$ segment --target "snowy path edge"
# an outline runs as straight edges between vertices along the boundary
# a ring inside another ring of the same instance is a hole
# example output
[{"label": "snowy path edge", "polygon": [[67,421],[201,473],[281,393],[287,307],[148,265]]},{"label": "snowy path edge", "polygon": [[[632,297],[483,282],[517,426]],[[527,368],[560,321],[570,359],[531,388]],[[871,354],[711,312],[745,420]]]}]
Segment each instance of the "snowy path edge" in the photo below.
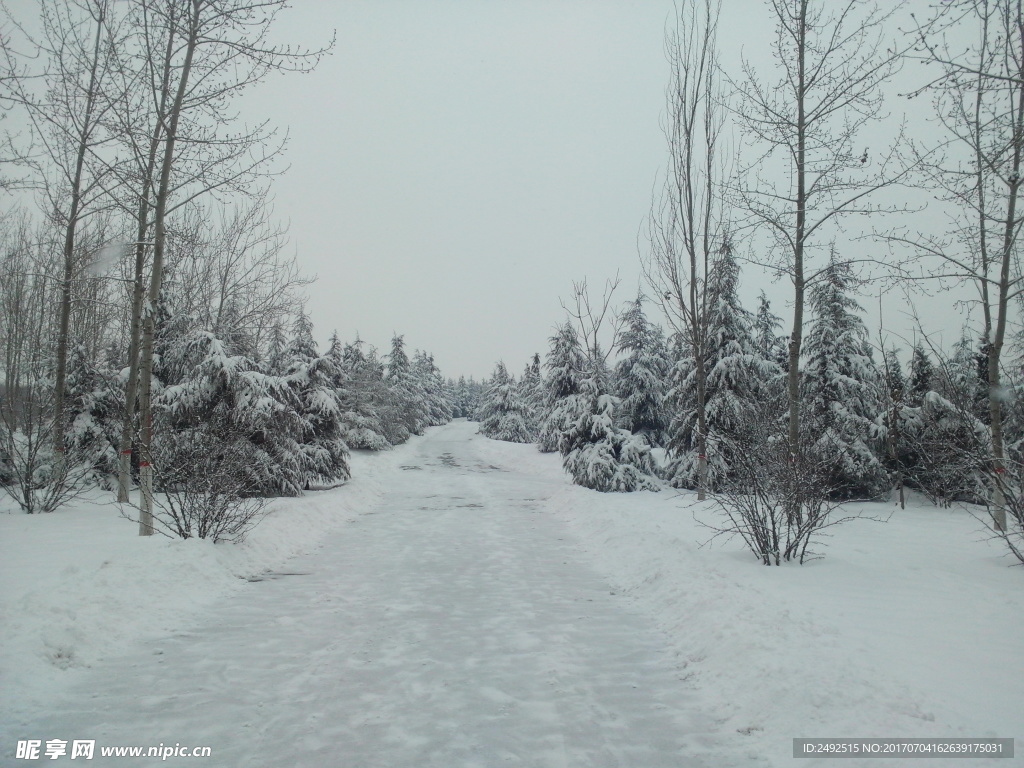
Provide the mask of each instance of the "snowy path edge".
[{"label": "snowy path edge", "polygon": [[98,490],[55,513],[29,516],[4,506],[0,511],[0,692],[0,721],[12,723],[57,697],[95,663],[137,643],[187,629],[208,606],[245,586],[245,581],[282,568],[293,557],[315,549],[326,535],[352,518],[373,507],[384,494],[383,484],[421,438],[414,437],[406,444],[384,453],[355,452],[352,457],[353,479],[339,488],[308,492],[304,497],[271,499],[266,517],[241,543],[216,545],[202,540],[174,540],[160,535],[140,540],[135,524],[121,516],[119,506],[109,502],[107,493]]}]

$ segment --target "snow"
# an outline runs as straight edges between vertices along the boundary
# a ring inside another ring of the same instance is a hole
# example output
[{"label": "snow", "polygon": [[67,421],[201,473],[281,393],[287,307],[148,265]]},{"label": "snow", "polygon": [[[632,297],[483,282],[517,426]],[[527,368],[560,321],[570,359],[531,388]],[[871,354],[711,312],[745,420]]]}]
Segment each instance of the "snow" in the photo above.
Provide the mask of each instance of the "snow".
[{"label": "snow", "polygon": [[137,536],[137,525],[122,517],[119,506],[109,501],[110,494],[100,491],[46,516],[16,513],[10,499],[1,495],[0,542],[0,722],[45,707],[56,693],[86,675],[90,667],[147,641],[190,626],[205,609],[242,590],[249,579],[279,568],[295,555],[313,551],[328,530],[342,522],[351,511],[373,504],[382,492],[380,480],[401,458],[391,453],[366,453],[351,458],[360,476],[347,485],[343,494],[315,491],[300,499],[278,499],[269,504],[267,516],[242,544],[216,546],[201,540],[177,541],[160,535],[144,538]]},{"label": "snow", "polygon": [[[1020,663],[1024,576],[964,509],[941,510],[915,498],[905,511],[887,504],[846,505],[848,510],[892,514],[887,523],[858,520],[833,530],[822,559],[804,566],[762,567],[735,541],[701,546],[711,535],[696,519],[713,515],[713,504],[674,490],[605,495],[571,485],[556,455],[475,435],[477,424],[455,421],[384,454],[353,454],[353,481],[341,488],[273,502],[272,513],[241,546],[138,538],[134,526],[97,498],[49,515],[0,514],[0,765],[27,764],[13,757],[17,739],[96,738],[98,745],[184,743],[212,746],[210,765],[372,766],[790,766],[793,737],[1016,737],[1016,755],[1024,755],[1024,677]],[[892,766],[898,761],[852,759],[842,765]],[[1009,765],[1015,761],[976,759],[970,766]],[[919,759],[912,764],[952,766],[958,761]],[[810,759],[795,764],[809,768],[831,763]]]}]

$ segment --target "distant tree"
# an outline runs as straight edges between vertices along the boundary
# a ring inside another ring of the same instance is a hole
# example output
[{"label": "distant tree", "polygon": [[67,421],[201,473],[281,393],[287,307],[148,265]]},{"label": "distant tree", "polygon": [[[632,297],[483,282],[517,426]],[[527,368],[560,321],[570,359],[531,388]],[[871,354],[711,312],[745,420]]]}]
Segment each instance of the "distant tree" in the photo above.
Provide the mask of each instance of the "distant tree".
[{"label": "distant tree", "polygon": [[771,311],[771,305],[763,289],[758,296],[758,308],[754,316],[753,325],[754,341],[758,352],[762,358],[778,365],[780,369],[784,371],[787,364],[786,337],[777,333],[782,326],[782,319]]},{"label": "distant tree", "polygon": [[894,481],[898,491],[901,508],[905,507],[905,496],[904,487],[908,467],[911,459],[906,430],[909,407],[909,389],[896,348],[888,348],[883,350],[883,361],[880,384],[881,386],[879,398],[883,411],[875,420],[884,429],[886,451],[884,464],[887,472]]},{"label": "distant tree", "polygon": [[384,380],[389,394],[389,402],[381,405],[380,410],[387,432],[386,436],[392,444],[404,443],[412,435],[421,435],[428,424],[428,415],[426,395],[407,355],[404,348],[404,336],[395,335],[392,340],[391,350],[387,358],[387,372]]},{"label": "distant tree", "polygon": [[498,362],[496,366],[483,400],[480,410],[480,433],[492,439],[526,444],[532,440],[528,424],[529,418],[528,408],[522,397],[514,379],[508,372],[503,362]]},{"label": "distant tree", "polygon": [[909,405],[913,407],[919,407],[929,391],[934,391],[936,384],[936,374],[934,366],[926,350],[922,344],[918,342],[913,349],[910,370],[910,377],[907,383],[907,400]]},{"label": "distant tree", "polygon": [[539,437],[544,408],[545,392],[539,352],[535,353],[526,367],[518,384],[519,395],[526,408],[528,430],[531,437],[529,442],[533,442]]},{"label": "distant tree", "polygon": [[353,342],[345,344],[341,351],[341,361],[342,381],[336,385],[340,404],[344,438],[349,447],[354,449],[387,450],[393,446],[385,436],[387,432],[379,408],[387,399],[383,367],[377,358],[375,350],[371,348],[369,354],[363,352],[364,341],[358,338]]},{"label": "distant tree", "polygon": [[438,368],[435,363],[432,355],[422,351],[417,351],[414,356],[413,369],[424,395],[427,411],[427,426],[438,426],[446,424],[453,419],[453,409],[452,396]]}]

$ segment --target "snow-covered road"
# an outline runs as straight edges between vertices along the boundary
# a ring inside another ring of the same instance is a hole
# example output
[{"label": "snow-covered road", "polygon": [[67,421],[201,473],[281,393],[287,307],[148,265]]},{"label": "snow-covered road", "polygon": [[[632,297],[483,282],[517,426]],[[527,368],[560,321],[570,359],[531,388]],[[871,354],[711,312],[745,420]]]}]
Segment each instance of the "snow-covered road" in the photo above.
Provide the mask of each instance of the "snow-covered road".
[{"label": "snow-covered road", "polygon": [[[663,637],[586,563],[576,542],[557,519],[540,512],[544,499],[557,490],[552,480],[490,462],[471,437],[477,425],[457,421],[410,445],[380,505],[348,520],[316,552],[291,560],[285,573],[271,574],[212,606],[192,629],[94,666],[43,720],[20,724],[18,732],[43,738],[94,739],[101,745],[210,745],[213,758],[180,760],[193,765],[448,768],[467,766],[631,766],[649,768],[724,764],[711,725],[700,715],[697,699],[670,660]],[[160,761],[111,757],[109,765],[150,765]],[[98,753],[90,765],[106,764]]]}]

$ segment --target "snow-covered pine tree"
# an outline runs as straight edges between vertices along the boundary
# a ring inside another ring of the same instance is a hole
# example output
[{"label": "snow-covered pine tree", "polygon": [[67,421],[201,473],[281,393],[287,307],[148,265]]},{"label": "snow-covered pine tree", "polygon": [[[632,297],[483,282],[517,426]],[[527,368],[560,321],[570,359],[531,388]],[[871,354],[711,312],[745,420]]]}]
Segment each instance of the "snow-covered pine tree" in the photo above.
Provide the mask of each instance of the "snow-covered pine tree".
[{"label": "snow-covered pine tree", "polygon": [[519,395],[526,408],[526,416],[527,426],[530,436],[529,442],[533,442],[539,437],[544,407],[545,393],[539,353],[535,353],[525,368],[518,385]]},{"label": "snow-covered pine tree", "polygon": [[[728,481],[735,450],[743,450],[733,439],[739,432],[748,410],[754,402],[763,402],[780,387],[781,368],[775,361],[762,355],[754,331],[754,319],[741,305],[738,294],[739,266],[730,250],[725,250],[716,261],[709,274],[708,357],[705,361],[705,416],[707,432],[707,488],[714,489]],[[669,439],[670,458],[665,468],[665,476],[674,487],[696,489],[699,481],[698,401],[696,367],[692,358],[682,357],[673,368],[668,398],[673,410]]]},{"label": "snow-covered pine tree", "polygon": [[371,348],[368,354],[363,352],[364,342],[357,337],[355,341],[344,345],[341,354],[341,364],[344,380],[337,388],[341,410],[341,419],[343,426],[343,437],[351,449],[386,450],[391,448],[377,405],[386,401],[386,388],[384,382],[384,370],[377,357],[375,349]]},{"label": "snow-covered pine tree", "polygon": [[300,312],[295,324],[294,335],[283,352],[288,362],[285,378],[292,393],[294,406],[301,423],[299,431],[295,436],[301,488],[307,490],[317,486],[334,484],[348,480],[351,476],[349,465],[349,451],[343,437],[345,431],[336,385],[343,375],[336,352],[319,357],[312,334],[313,326],[304,312]]},{"label": "snow-covered pine tree", "polygon": [[479,412],[480,418],[479,432],[492,439],[518,443],[527,443],[532,441],[527,422],[528,418],[527,407],[521,397],[514,378],[509,374],[503,362],[498,362],[491,378]]},{"label": "snow-covered pine tree", "polygon": [[912,460],[908,468],[908,483],[918,488],[936,504],[946,506],[958,500],[973,500],[985,497],[980,481],[978,458],[986,454],[990,434],[982,418],[987,414],[979,395],[985,391],[979,379],[977,361],[970,339],[965,334],[954,346],[952,355],[935,366],[922,348],[920,355],[915,352],[910,385],[910,399],[916,406],[908,410],[907,434],[912,446]]},{"label": "snow-covered pine tree", "polygon": [[571,322],[566,322],[550,340],[551,346],[545,363],[548,373],[545,383],[544,411],[537,443],[542,452],[561,450],[562,435],[570,423],[577,419],[579,406],[574,397],[579,394],[586,360],[575,329]]},{"label": "snow-covered pine tree", "polygon": [[771,305],[763,289],[758,296],[758,307],[753,320],[753,337],[756,348],[761,357],[775,363],[781,371],[785,371],[788,359],[787,340],[785,336],[778,333],[783,324],[782,319],[771,311]]},{"label": "snow-covered pine tree", "polygon": [[302,451],[299,442],[305,425],[296,408],[296,398],[286,378],[263,372],[262,366],[243,356],[231,355],[222,342],[209,332],[194,331],[176,340],[160,360],[163,368],[180,373],[180,381],[163,388],[155,400],[154,414],[158,423],[155,431],[154,458],[158,486],[179,484],[195,476],[220,476],[230,474],[245,494],[298,496],[305,484],[300,458]]},{"label": "snow-covered pine tree", "polygon": [[871,498],[885,490],[887,483],[886,473],[877,453],[882,435],[875,419],[881,411],[879,372],[874,362],[867,330],[860,316],[862,309],[852,297],[853,279],[849,265],[833,260],[809,291],[809,302],[813,317],[804,344],[804,369],[802,377],[803,423],[812,439],[815,455],[829,467],[829,482],[835,496],[843,498]]},{"label": "snow-covered pine tree", "polygon": [[266,353],[262,360],[266,371],[280,373],[286,368],[287,364],[285,353],[285,348],[288,342],[281,320],[276,320],[270,329]]},{"label": "snow-covered pine tree", "polygon": [[390,403],[380,408],[389,441],[396,445],[408,439],[409,435],[422,435],[428,424],[428,416],[426,396],[404,349],[404,337],[396,334],[392,340],[391,350],[387,358],[387,373],[385,380],[390,396]]},{"label": "snow-covered pine tree", "polygon": [[84,344],[79,343],[73,347],[67,363],[66,394],[66,442],[69,456],[88,465],[91,480],[110,488],[117,471],[117,444],[124,407],[123,386],[112,369],[103,370],[91,360]]},{"label": "snow-covered pine tree", "polygon": [[426,407],[427,426],[439,426],[449,423],[452,419],[452,399],[444,380],[434,361],[433,356],[417,349],[413,357],[413,372],[423,393]]},{"label": "snow-covered pine tree", "polygon": [[885,452],[884,465],[890,477],[895,481],[901,506],[905,505],[904,487],[912,458],[909,428],[913,428],[911,423],[917,416],[909,405],[909,387],[899,359],[898,352],[895,348],[888,348],[883,351],[883,364],[881,372],[879,400],[883,408],[876,420],[885,436]]},{"label": "snow-covered pine tree", "polygon": [[469,385],[464,375],[460,376],[457,382],[450,382],[450,386],[453,393],[453,418],[469,418],[472,414],[474,409],[471,405],[471,398],[469,390]]},{"label": "snow-covered pine tree", "polygon": [[313,323],[304,310],[300,310],[293,323],[292,334],[279,355],[285,370],[299,362],[304,363],[310,363],[318,357],[317,346],[313,336]]},{"label": "snow-covered pine tree", "polygon": [[615,370],[615,390],[620,402],[618,412],[619,426],[635,434],[643,436],[653,446],[663,445],[669,421],[665,404],[665,389],[670,363],[662,331],[647,320],[642,307],[642,299],[638,296],[628,307],[622,318],[622,328],[616,340],[616,350],[625,356],[618,363]]},{"label": "snow-covered pine tree", "polygon": [[596,355],[590,360],[587,375],[580,380],[580,393],[566,397],[564,403],[572,403],[576,412],[575,418],[565,425],[560,445],[563,455],[563,467],[572,477],[575,484],[602,492],[630,492],[638,490],[656,490],[658,486],[653,478],[654,468],[649,446],[643,438],[616,427],[616,411],[619,399],[610,393],[609,373],[600,356]]},{"label": "snow-covered pine tree", "polygon": [[911,360],[909,381],[907,383],[907,403],[912,407],[920,407],[927,393],[934,390],[936,385],[936,374],[934,365],[922,344],[918,343],[914,347]]}]

